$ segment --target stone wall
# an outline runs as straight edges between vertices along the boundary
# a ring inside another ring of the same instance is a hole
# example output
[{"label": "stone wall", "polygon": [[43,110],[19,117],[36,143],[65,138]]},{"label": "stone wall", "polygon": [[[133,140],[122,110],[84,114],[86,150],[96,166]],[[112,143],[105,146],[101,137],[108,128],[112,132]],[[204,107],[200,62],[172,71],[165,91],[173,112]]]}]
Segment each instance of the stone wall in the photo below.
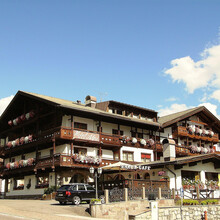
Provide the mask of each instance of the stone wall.
[{"label": "stone wall", "polygon": [[[204,211],[207,211],[207,214],[208,220],[215,220],[220,219],[220,205],[211,205],[209,206],[186,206],[182,207],[182,219],[181,218],[181,214],[180,207],[160,207],[159,210],[159,220],[197,220],[201,220],[201,215],[204,214]],[[129,219],[140,220],[151,220],[151,212],[145,212],[140,214],[133,217]]]},{"label": "stone wall", "polygon": [[[119,219],[122,220],[133,219],[131,218],[136,219],[136,216],[142,214],[148,216],[150,215],[150,220],[151,218],[151,213],[149,207],[149,201],[147,200],[135,200],[131,201],[127,201],[111,203],[99,205],[90,205],[90,212],[92,217],[101,218]],[[161,199],[163,200],[158,200],[158,204],[160,207],[169,206],[174,206],[174,200],[170,199]]]},{"label": "stone wall", "polygon": [[140,210],[143,210],[149,208],[149,201],[147,200],[134,200],[136,201],[118,202],[113,203],[98,205],[90,205],[90,212],[92,217],[99,218],[106,218],[122,220],[127,220],[128,218],[129,213],[133,213],[137,211],[140,212]]},{"label": "stone wall", "polygon": [[[149,200],[135,200],[137,201],[118,202],[106,204],[98,205],[90,205],[90,210],[92,218],[93,217],[105,219],[124,220],[151,220],[151,211],[149,208]],[[158,201],[159,209],[158,207],[159,220],[197,220],[201,220],[201,215],[204,214],[204,211],[207,211],[208,220],[215,220],[220,219],[220,205],[211,205],[185,206],[182,207],[182,219],[181,218],[181,211],[179,206],[168,207],[164,207],[165,204],[174,205],[174,203],[170,200]]]},{"label": "stone wall", "polygon": [[[201,215],[204,214],[204,211],[207,211],[207,214],[208,220],[215,220],[220,219],[220,206],[218,205],[211,205],[207,206],[183,206],[182,209],[182,215],[184,220],[201,220]],[[165,208],[159,208],[159,220],[181,220],[181,214],[180,207],[167,208],[163,207]]]}]

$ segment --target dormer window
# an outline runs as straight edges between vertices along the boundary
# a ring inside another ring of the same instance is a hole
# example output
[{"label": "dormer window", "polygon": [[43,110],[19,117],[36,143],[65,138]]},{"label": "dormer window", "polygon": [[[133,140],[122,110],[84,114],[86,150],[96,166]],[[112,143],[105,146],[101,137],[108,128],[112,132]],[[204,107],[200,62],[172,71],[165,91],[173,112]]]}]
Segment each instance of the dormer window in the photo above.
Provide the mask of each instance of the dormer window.
[{"label": "dormer window", "polygon": [[122,110],[117,110],[117,114],[122,115]]}]

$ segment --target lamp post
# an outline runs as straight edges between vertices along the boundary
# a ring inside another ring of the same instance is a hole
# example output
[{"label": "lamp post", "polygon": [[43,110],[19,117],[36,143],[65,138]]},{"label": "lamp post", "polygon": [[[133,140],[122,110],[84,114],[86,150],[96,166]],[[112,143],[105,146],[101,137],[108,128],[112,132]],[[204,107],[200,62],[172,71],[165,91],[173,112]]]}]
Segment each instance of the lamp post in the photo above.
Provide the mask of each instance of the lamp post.
[{"label": "lamp post", "polygon": [[96,195],[96,199],[98,199],[98,187],[97,184],[98,186],[97,182],[97,178],[100,177],[101,173],[102,175],[102,169],[100,166],[95,172],[95,168],[94,167],[90,167],[90,169],[89,170],[92,175],[95,176],[95,185]]}]

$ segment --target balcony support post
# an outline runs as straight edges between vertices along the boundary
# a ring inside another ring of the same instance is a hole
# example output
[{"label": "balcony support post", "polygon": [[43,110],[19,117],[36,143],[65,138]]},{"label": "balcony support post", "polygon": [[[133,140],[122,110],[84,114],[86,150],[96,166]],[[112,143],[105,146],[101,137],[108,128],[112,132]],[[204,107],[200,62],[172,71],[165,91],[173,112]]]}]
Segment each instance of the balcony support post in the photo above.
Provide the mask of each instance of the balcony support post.
[{"label": "balcony support post", "polygon": [[72,140],[70,146],[71,144],[71,156],[72,156],[74,152],[73,151],[73,142]]},{"label": "balcony support post", "polygon": [[53,165],[52,167],[54,170],[55,166],[55,160],[54,155],[56,154],[56,150],[55,137],[55,132],[54,135],[52,142],[53,140]]},{"label": "balcony support post", "polygon": [[118,135],[120,135],[120,124],[118,124]]}]

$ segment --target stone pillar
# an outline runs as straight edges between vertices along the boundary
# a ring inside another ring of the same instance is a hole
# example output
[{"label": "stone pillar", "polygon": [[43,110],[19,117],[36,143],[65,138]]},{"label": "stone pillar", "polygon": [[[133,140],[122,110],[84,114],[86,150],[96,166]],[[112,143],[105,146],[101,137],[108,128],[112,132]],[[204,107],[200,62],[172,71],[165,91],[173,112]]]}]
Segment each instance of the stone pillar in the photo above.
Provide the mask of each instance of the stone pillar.
[{"label": "stone pillar", "polygon": [[174,200],[175,198],[175,190],[176,189],[172,188],[172,196]]},{"label": "stone pillar", "polygon": [[151,219],[154,220],[158,220],[158,202],[154,201],[155,202],[150,202],[151,214]]},{"label": "stone pillar", "polygon": [[205,179],[206,181],[205,175],[205,171],[202,170],[200,173],[200,179],[205,185]]},{"label": "stone pillar", "polygon": [[142,187],[142,199],[145,199],[145,187]]},{"label": "stone pillar", "polygon": [[124,201],[128,201],[128,188],[124,188]]},{"label": "stone pillar", "polygon": [[158,199],[161,199],[162,197],[161,192],[161,188],[159,186],[158,191]]},{"label": "stone pillar", "polygon": [[200,191],[198,185],[196,188],[197,199],[200,199]]},{"label": "stone pillar", "polygon": [[105,203],[108,204],[109,202],[109,190],[107,189],[106,188],[104,192],[105,198]]},{"label": "stone pillar", "polygon": [[51,186],[55,186],[56,185],[55,182],[55,172],[50,172],[49,175],[49,184],[50,188]]}]

